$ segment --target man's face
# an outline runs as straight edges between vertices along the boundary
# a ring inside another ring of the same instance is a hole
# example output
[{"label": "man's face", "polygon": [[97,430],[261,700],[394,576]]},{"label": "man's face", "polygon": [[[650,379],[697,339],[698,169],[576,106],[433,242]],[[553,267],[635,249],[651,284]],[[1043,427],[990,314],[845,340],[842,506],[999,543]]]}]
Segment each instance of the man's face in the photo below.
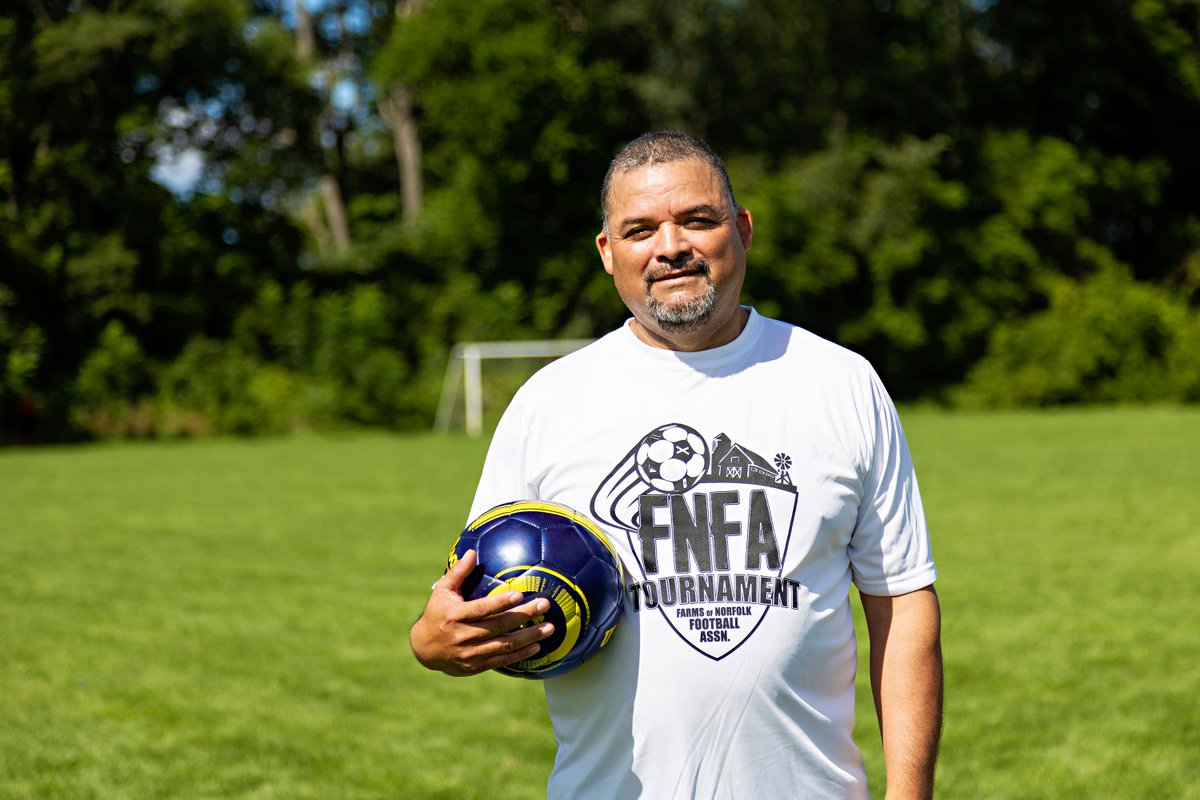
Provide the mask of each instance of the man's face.
[{"label": "man's face", "polygon": [[608,230],[596,239],[605,270],[612,275],[619,295],[635,317],[635,333],[653,345],[683,350],[705,349],[732,341],[740,331],[743,321],[738,301],[745,271],[745,254],[751,243],[752,221],[748,211],[731,209],[721,181],[708,164],[700,159],[688,159],[616,173],[612,181],[607,206]]}]

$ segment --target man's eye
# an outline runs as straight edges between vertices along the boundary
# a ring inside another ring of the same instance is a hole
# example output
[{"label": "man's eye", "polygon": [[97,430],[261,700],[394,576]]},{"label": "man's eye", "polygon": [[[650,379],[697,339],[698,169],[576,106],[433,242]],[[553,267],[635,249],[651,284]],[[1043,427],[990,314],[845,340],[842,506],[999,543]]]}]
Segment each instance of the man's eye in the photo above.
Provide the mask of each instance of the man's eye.
[{"label": "man's eye", "polygon": [[715,221],[708,218],[700,217],[694,217],[688,219],[685,224],[687,227],[700,229],[701,228],[708,228],[712,227],[716,224]]},{"label": "man's eye", "polygon": [[629,230],[624,234],[625,238],[632,239],[639,239],[647,237],[651,234],[651,229],[644,226],[640,226]]}]

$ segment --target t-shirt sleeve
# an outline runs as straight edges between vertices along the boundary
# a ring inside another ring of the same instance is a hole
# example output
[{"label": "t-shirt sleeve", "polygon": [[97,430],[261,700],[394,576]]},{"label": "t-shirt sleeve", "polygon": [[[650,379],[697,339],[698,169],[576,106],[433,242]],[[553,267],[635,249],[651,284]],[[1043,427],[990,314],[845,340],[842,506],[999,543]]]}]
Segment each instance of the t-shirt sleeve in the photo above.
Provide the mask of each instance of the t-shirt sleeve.
[{"label": "t-shirt sleeve", "polygon": [[484,512],[498,505],[514,501],[535,498],[534,489],[527,480],[525,468],[528,439],[521,401],[519,392],[504,413],[493,435],[478,484],[468,519],[473,520]]},{"label": "t-shirt sleeve", "polygon": [[909,449],[895,407],[875,372],[870,369],[864,390],[868,396],[859,400],[860,422],[864,436],[862,494],[856,526],[849,547],[854,584],[864,593],[883,596],[894,596],[917,590],[933,583],[937,577],[920,493]]}]

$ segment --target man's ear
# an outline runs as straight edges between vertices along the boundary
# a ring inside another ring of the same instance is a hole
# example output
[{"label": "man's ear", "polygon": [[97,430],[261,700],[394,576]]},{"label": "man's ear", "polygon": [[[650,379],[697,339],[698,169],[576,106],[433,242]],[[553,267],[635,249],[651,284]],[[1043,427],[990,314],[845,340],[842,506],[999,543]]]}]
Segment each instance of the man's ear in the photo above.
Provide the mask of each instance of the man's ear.
[{"label": "man's ear", "polygon": [[751,247],[753,235],[753,222],[751,212],[746,209],[739,208],[735,220],[735,222],[744,250],[748,251]]},{"label": "man's ear", "polygon": [[609,275],[613,274],[611,245],[606,230],[601,229],[595,240],[597,249],[600,255],[603,266],[605,270]]}]

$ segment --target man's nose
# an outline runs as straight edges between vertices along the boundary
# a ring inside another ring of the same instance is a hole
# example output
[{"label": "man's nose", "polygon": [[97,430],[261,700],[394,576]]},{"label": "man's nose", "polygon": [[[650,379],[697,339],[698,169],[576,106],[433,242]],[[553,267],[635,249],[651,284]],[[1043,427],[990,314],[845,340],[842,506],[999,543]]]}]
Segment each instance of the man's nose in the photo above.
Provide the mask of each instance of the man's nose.
[{"label": "man's nose", "polygon": [[655,257],[662,261],[675,261],[690,252],[690,247],[685,230],[673,224],[664,224],[657,232],[655,246]]}]

